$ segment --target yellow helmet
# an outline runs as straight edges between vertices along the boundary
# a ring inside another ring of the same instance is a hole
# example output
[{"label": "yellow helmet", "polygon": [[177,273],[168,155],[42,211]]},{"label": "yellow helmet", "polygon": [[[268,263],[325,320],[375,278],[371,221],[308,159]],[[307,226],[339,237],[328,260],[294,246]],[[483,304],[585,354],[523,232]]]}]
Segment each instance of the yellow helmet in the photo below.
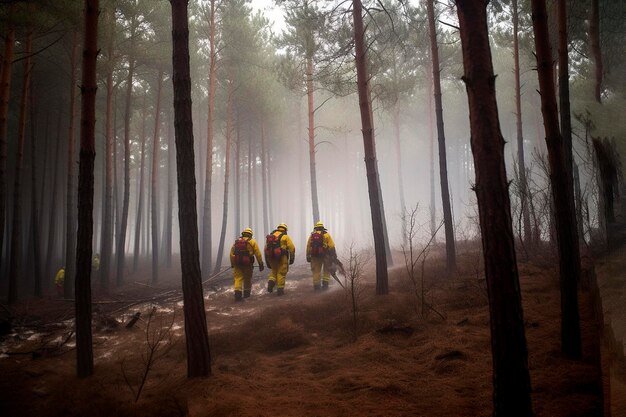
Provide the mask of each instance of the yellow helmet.
[{"label": "yellow helmet", "polygon": [[253,236],[253,232],[251,228],[248,227],[243,230],[241,234],[243,235],[247,234],[251,237]]},{"label": "yellow helmet", "polygon": [[316,229],[323,229],[325,228],[323,222],[319,221],[318,220],[314,227]]},{"label": "yellow helmet", "polygon": [[284,223],[280,223],[277,227],[277,229],[282,229],[280,228],[284,229],[285,233],[288,230],[287,225]]}]

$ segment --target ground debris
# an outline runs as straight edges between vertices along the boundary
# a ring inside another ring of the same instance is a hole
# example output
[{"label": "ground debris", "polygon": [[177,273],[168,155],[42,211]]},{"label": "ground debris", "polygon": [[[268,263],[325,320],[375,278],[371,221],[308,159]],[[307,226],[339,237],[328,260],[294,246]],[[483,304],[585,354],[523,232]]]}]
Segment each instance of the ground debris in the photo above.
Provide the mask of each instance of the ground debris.
[{"label": "ground debris", "polygon": [[410,337],[414,333],[415,329],[408,325],[401,325],[393,323],[389,323],[383,327],[376,330],[376,332],[381,334],[400,333]]},{"label": "ground debris", "polygon": [[448,351],[440,354],[436,356],[435,357],[436,360],[443,360],[462,359],[466,359],[467,355],[464,353],[458,350],[450,350]]}]

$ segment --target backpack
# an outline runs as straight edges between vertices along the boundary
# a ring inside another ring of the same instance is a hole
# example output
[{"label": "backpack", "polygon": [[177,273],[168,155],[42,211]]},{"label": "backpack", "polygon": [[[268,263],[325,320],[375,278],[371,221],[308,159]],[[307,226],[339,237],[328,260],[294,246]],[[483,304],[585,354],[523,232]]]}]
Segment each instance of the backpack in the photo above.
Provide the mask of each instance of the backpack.
[{"label": "backpack", "polygon": [[310,238],[311,252],[310,251],[311,256],[316,257],[323,256],[325,252],[323,232],[316,231],[312,233]]},{"label": "backpack", "polygon": [[280,258],[284,253],[280,243],[284,233],[281,233],[277,236],[273,233],[266,235],[265,255],[269,258]]},{"label": "backpack", "polygon": [[250,253],[248,249],[249,244],[247,239],[240,237],[235,241],[234,246],[234,262],[236,265],[247,266],[253,264],[253,257]]}]

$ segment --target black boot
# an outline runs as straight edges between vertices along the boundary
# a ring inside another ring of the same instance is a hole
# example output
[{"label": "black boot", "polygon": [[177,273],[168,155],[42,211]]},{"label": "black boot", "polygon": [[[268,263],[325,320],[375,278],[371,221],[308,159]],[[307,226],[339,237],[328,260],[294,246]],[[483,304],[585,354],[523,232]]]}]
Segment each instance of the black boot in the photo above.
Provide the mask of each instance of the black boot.
[{"label": "black boot", "polygon": [[275,281],[271,280],[268,281],[267,291],[270,293],[272,293],[275,285]]},{"label": "black boot", "polygon": [[316,292],[320,290],[321,288],[320,284],[314,284],[314,291]]},{"label": "black boot", "polygon": [[237,302],[239,302],[243,301],[242,294],[243,293],[239,290],[235,290],[234,294],[236,303]]},{"label": "black boot", "polygon": [[243,297],[245,298],[249,298],[251,294],[251,290],[249,289],[245,289],[243,293]]},{"label": "black boot", "polygon": [[280,296],[284,295],[284,289],[282,288],[278,288],[277,291],[277,295]]},{"label": "black boot", "polygon": [[322,284],[322,289],[324,290],[328,290],[329,288],[329,282],[327,281],[323,281]]}]

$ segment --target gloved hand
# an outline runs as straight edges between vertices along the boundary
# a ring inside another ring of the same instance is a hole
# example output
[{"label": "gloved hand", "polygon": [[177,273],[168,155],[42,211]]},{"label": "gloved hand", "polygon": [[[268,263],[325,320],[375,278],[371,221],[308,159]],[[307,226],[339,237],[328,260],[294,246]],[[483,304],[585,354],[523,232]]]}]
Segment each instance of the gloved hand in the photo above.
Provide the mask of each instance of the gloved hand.
[{"label": "gloved hand", "polygon": [[261,273],[264,269],[264,264],[260,264],[259,267],[259,271],[261,271]]},{"label": "gloved hand", "polygon": [[311,261],[311,257],[309,254],[306,258],[307,262],[310,263]]},{"label": "gloved hand", "polygon": [[289,265],[293,264],[295,260],[295,256],[296,255],[292,254],[291,253],[289,261]]}]

